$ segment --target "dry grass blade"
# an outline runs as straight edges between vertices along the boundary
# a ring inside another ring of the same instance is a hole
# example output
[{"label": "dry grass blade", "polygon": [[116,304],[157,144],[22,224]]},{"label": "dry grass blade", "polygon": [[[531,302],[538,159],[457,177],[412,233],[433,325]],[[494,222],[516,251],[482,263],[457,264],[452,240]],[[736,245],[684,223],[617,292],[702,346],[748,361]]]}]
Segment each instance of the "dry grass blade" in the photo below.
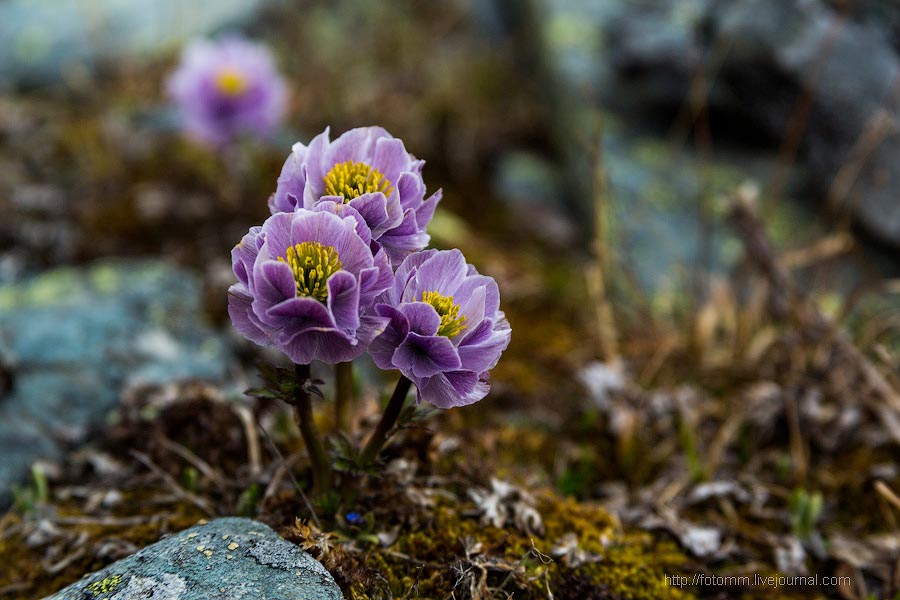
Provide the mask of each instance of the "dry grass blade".
[{"label": "dry grass blade", "polygon": [[81,558],[85,554],[86,550],[85,544],[88,539],[88,535],[83,531],[78,537],[74,544],[75,550],[58,561],[54,563],[50,563],[48,559],[42,561],[41,566],[45,572],[52,575],[60,572],[66,569],[70,565]]},{"label": "dry grass blade", "polygon": [[140,462],[164,482],[177,497],[193,504],[210,517],[215,517],[215,512],[208,502],[204,499],[182,488],[173,477],[164,471],[151,460],[147,455],[135,450],[130,450],[130,455]]},{"label": "dry grass blade", "polygon": [[220,490],[224,491],[226,486],[224,479],[218,472],[189,449],[163,435],[157,439],[163,447],[176,454],[194,467],[201,473],[213,482]]},{"label": "dry grass blade", "polygon": [[851,251],[856,245],[855,240],[851,234],[846,232],[838,232],[821,239],[807,247],[784,252],[781,257],[781,264],[788,269],[794,269],[803,268],[835,257]]},{"label": "dry grass blade", "polygon": [[265,429],[259,424],[259,429],[265,438],[271,452],[281,463],[281,468],[285,469],[292,482],[295,489],[300,496],[309,511],[312,518],[317,528],[322,529],[322,526],[316,512],[308,499],[299,483],[294,476],[290,468],[290,464],[285,459]]},{"label": "dry grass blade", "polygon": [[744,245],[747,257],[752,266],[769,280],[768,308],[775,319],[795,322],[806,343],[813,347],[831,346],[846,362],[853,375],[865,383],[873,394],[862,394],[863,399],[879,417],[896,442],[900,444],[900,394],[877,368],[853,343],[849,334],[827,319],[812,301],[805,297],[790,277],[777,257],[774,247],[755,211],[755,195],[752,190],[745,187],[738,190],[732,203],[729,217],[731,223]]},{"label": "dry grass blade", "polygon": [[607,281],[610,273],[609,236],[609,188],[603,158],[601,133],[593,147],[593,175],[592,194],[594,217],[594,245],[595,262],[586,269],[587,288],[592,298],[592,305],[596,307],[594,318],[599,353],[603,360],[613,366],[617,365],[620,360],[618,338],[612,306],[608,298]]},{"label": "dry grass blade", "polygon": [[[101,517],[73,516],[75,517],[56,517],[53,521],[60,525],[89,526],[116,527],[129,527],[139,525],[148,524],[148,516],[122,517],[105,516]],[[150,518],[149,521],[162,521],[172,516],[166,513],[160,513]]]},{"label": "dry grass blade", "polygon": [[252,411],[247,407],[237,403],[228,404],[241,421],[244,429],[247,445],[248,456],[250,464],[250,471],[251,477],[255,479],[261,471],[261,451],[258,438],[256,434],[256,426],[254,417]]},{"label": "dry grass blade", "polygon": [[879,480],[874,483],[875,490],[891,504],[896,509],[900,512],[900,498],[884,481]]}]

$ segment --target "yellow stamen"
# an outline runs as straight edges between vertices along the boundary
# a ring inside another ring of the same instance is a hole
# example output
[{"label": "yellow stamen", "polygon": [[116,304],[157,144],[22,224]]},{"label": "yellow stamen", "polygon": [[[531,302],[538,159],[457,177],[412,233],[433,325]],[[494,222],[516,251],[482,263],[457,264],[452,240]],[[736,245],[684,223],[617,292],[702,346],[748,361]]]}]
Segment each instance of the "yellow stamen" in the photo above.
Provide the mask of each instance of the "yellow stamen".
[{"label": "yellow stamen", "polygon": [[248,83],[243,74],[232,68],[225,68],[218,73],[215,79],[215,84],[218,90],[225,96],[234,97],[241,95],[248,88]]},{"label": "yellow stamen", "polygon": [[381,192],[386,196],[390,196],[393,188],[391,183],[380,170],[371,167],[365,163],[349,160],[342,163],[335,164],[324,178],[326,195],[342,196],[346,203],[366,193]]},{"label": "yellow stamen", "polygon": [[454,303],[454,298],[451,296],[445,296],[435,291],[427,291],[422,293],[422,302],[429,304],[434,307],[441,319],[437,334],[451,338],[457,335],[467,327],[465,324],[466,319],[465,315],[459,316],[460,306]]},{"label": "yellow stamen", "polygon": [[326,283],[329,277],[342,268],[342,264],[334,247],[324,245],[314,241],[309,241],[296,244],[286,249],[286,257],[278,257],[279,261],[287,263],[291,269],[296,283],[298,296],[312,297],[323,303],[327,300],[328,294]]}]

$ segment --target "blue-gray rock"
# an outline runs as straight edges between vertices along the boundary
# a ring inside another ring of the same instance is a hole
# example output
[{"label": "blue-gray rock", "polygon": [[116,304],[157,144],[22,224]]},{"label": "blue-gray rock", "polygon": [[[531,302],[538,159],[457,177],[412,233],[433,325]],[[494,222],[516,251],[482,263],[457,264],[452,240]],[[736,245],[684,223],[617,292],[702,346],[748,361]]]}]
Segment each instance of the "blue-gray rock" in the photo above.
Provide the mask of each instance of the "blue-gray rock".
[{"label": "blue-gray rock", "polygon": [[208,600],[212,598],[223,600],[340,600],[343,596],[333,578],[322,565],[298,547],[282,539],[264,524],[246,518],[221,518],[175,534],[82,579],[51,596],[46,600],[135,600],[139,598],[158,600]]},{"label": "blue-gray rock", "polygon": [[5,42],[0,47],[0,88],[20,83],[39,84],[78,74],[113,56],[142,56],[174,46],[193,36],[204,34],[228,24],[244,21],[260,4],[260,0],[222,0],[202,5],[171,0],[161,0],[150,3],[123,2],[119,0],[97,0],[86,5],[73,0],[60,0],[37,2],[30,0],[12,0],[0,3],[0,38]]},{"label": "blue-gray rock", "polygon": [[79,442],[92,429],[102,424],[109,411],[115,406],[123,386],[130,383],[154,383],[189,378],[220,380],[225,374],[225,343],[202,322],[200,283],[192,274],[160,262],[103,262],[87,268],[65,268],[51,271],[24,282],[0,284],[0,365],[10,382],[0,388],[0,505],[8,502],[12,486],[25,480],[35,459],[60,459],[65,445]]},{"label": "blue-gray rock", "polygon": [[900,60],[895,32],[900,18],[900,4],[864,2],[862,9],[843,18],[828,4],[819,0],[788,2],[780,0],[691,0],[673,3],[662,0],[623,3],[598,27],[603,43],[604,79],[595,87],[608,105],[634,113],[671,115],[684,107],[696,73],[706,70],[712,83],[706,95],[714,132],[729,130],[733,141],[777,148],[788,133],[800,99],[810,92],[812,100],[801,133],[798,160],[806,167],[811,198],[825,201],[829,210],[849,213],[872,235],[896,247],[900,245],[900,139],[895,132],[900,110],[895,94],[900,76]]}]

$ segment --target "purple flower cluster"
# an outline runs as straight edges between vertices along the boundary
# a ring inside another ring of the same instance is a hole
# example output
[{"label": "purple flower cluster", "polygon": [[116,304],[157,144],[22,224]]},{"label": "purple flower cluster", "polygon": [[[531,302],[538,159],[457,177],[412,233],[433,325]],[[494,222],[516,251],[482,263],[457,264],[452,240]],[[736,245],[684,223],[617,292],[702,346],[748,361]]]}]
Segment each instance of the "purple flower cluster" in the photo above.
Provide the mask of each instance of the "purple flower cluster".
[{"label": "purple flower cluster", "polygon": [[238,282],[229,289],[229,312],[236,329],[255,343],[277,347],[298,365],[317,360],[332,363],[349,361],[368,351],[381,369],[398,370],[416,385],[419,398],[443,409],[470,404],[484,398],[489,389],[489,373],[510,341],[511,329],[499,305],[498,284],[469,265],[459,250],[423,250],[430,239],[425,229],[441,196],[440,190],[426,199],[422,170],[424,163],[407,152],[402,142],[377,126],[350,130],[331,142],[328,129],[306,145],[298,142],[286,162],[269,204],[272,214],[261,227],[253,227],[231,253]]},{"label": "purple flower cluster", "polygon": [[272,133],[280,123],[286,108],[288,94],[286,85],[278,72],[271,54],[267,48],[239,37],[231,36],[215,41],[197,40],[184,49],[180,65],[167,81],[168,93],[179,109],[183,125],[188,134],[202,142],[216,146],[222,145],[242,135],[266,136]]}]

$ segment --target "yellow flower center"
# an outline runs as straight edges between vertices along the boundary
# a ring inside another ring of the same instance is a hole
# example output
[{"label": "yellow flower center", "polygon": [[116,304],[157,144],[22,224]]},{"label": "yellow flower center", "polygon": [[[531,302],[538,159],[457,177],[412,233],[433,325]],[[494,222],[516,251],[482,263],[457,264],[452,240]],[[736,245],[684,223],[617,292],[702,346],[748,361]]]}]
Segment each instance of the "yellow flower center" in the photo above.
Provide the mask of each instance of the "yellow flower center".
[{"label": "yellow flower center", "polygon": [[324,177],[325,191],[327,195],[342,196],[345,203],[367,193],[382,192],[385,196],[389,196],[393,189],[391,183],[380,170],[371,167],[365,163],[349,160],[342,163],[335,164]]},{"label": "yellow flower center", "polygon": [[243,74],[232,68],[224,68],[216,74],[215,85],[219,92],[228,97],[236,97],[241,95],[248,88],[248,83]]},{"label": "yellow flower center", "polygon": [[422,294],[422,302],[429,304],[434,308],[440,317],[440,324],[436,335],[445,336],[452,339],[467,327],[465,324],[466,319],[465,315],[459,316],[460,306],[454,303],[454,298],[451,296],[445,296],[435,291],[427,291]]},{"label": "yellow flower center", "polygon": [[296,284],[298,297],[311,297],[323,303],[327,300],[328,294],[326,283],[329,277],[342,268],[342,264],[334,247],[324,245],[314,241],[309,241],[296,244],[288,248],[285,257],[278,257],[279,261],[287,263],[291,268]]}]

